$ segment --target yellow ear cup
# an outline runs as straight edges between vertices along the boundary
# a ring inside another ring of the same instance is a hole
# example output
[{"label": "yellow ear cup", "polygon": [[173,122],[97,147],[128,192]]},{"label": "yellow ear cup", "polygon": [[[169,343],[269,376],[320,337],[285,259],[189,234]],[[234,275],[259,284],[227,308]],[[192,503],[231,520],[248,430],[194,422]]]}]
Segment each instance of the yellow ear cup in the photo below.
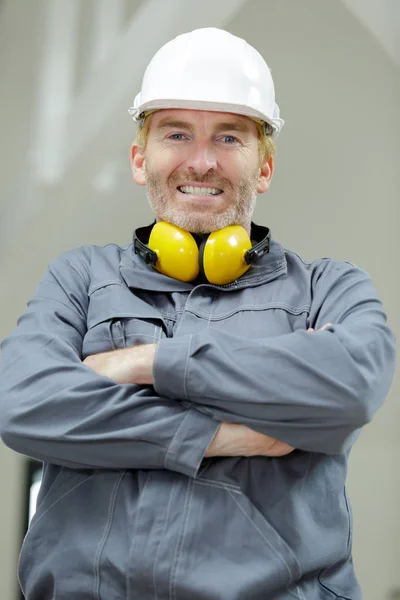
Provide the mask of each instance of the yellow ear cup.
[{"label": "yellow ear cup", "polygon": [[149,238],[148,247],[156,253],[157,257],[156,270],[172,278],[187,282],[194,280],[197,276],[199,271],[198,256],[198,247],[192,235],[188,232],[166,222],[158,222],[153,227]]},{"label": "yellow ear cup", "polygon": [[203,256],[203,267],[204,273],[209,282],[218,285],[223,285],[231,282],[243,275],[250,267],[245,260],[245,254],[252,246],[251,241],[245,229],[237,224],[211,233],[208,238],[205,244]]}]

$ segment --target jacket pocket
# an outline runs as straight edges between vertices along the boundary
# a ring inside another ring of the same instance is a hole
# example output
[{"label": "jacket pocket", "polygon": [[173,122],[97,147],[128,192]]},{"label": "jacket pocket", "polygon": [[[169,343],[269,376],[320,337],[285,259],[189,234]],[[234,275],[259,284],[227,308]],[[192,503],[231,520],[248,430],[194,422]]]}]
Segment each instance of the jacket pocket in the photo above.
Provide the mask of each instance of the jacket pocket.
[{"label": "jacket pocket", "polygon": [[362,600],[362,593],[355,575],[353,564],[351,557],[348,557],[348,559],[336,564],[332,567],[321,572],[318,576],[318,581],[320,586],[324,593],[324,598],[346,600]]},{"label": "jacket pocket", "polygon": [[296,598],[304,600],[295,583],[301,576],[299,565],[292,550],[278,532],[237,487],[200,478],[194,480],[190,500],[186,505],[182,529],[175,555],[176,559],[171,576],[171,589],[174,590],[176,600],[216,598],[220,600],[234,600],[242,598],[284,600]]},{"label": "jacket pocket", "polygon": [[166,335],[166,325],[160,313],[154,308],[135,296],[132,291],[117,283],[113,283],[97,288],[89,294],[90,299],[89,303],[87,323],[87,332],[83,340],[82,353],[83,359],[90,355],[140,344],[156,343],[162,337]]},{"label": "jacket pocket", "polygon": [[[53,597],[48,590],[44,593],[47,584],[44,581],[42,591],[37,595],[33,594],[33,588],[29,589],[30,584],[36,587],[37,580],[47,580],[43,574],[45,562],[50,562],[52,546],[61,545],[62,540],[70,526],[67,519],[60,518],[63,513],[63,507],[76,505],[71,502],[71,497],[76,501],[77,491],[84,483],[93,477],[92,471],[77,471],[64,467],[49,486],[48,491],[38,505],[22,545],[18,566],[18,577],[21,588],[26,596],[34,598],[44,598]],[[32,596],[28,595],[32,590]]]}]

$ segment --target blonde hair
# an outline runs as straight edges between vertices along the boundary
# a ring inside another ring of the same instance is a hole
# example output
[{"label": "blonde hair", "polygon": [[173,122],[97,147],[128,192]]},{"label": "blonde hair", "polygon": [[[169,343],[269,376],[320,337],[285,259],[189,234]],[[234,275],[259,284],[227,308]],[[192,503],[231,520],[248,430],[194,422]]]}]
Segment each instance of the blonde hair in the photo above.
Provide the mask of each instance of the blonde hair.
[{"label": "blonde hair", "polygon": [[258,149],[260,164],[261,165],[266,161],[273,157],[275,153],[275,143],[271,136],[266,134],[264,130],[264,124],[257,121],[258,139]]},{"label": "blonde hair", "polygon": [[[256,121],[258,133],[258,148],[260,165],[275,155],[275,143],[270,135],[265,134],[263,123],[262,121]],[[135,139],[135,144],[143,151],[146,149],[152,112],[146,116],[139,126]]]}]

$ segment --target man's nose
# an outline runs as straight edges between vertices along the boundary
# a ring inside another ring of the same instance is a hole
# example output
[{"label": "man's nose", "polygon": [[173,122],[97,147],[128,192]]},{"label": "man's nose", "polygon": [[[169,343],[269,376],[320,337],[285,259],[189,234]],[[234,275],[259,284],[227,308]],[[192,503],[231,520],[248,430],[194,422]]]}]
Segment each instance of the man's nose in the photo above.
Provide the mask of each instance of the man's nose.
[{"label": "man's nose", "polygon": [[202,142],[198,142],[193,144],[190,150],[186,161],[188,169],[194,171],[202,176],[212,169],[215,169],[217,165],[216,151],[210,143]]}]

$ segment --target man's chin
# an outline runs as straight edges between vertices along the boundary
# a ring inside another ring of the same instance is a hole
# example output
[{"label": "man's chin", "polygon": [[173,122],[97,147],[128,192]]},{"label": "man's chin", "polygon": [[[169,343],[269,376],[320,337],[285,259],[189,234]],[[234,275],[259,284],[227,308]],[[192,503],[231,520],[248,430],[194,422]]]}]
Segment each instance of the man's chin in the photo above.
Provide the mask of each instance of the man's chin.
[{"label": "man's chin", "polygon": [[201,235],[208,234],[212,232],[220,230],[228,226],[228,224],[222,223],[216,223],[215,221],[211,222],[204,222],[192,221],[190,222],[182,223],[181,225],[174,223],[180,228],[195,234]]},{"label": "man's chin", "polygon": [[199,215],[178,214],[174,215],[164,215],[156,220],[164,220],[186,231],[196,234],[207,234],[224,228],[232,224],[232,221],[222,215],[217,215],[213,216],[209,215]]}]

